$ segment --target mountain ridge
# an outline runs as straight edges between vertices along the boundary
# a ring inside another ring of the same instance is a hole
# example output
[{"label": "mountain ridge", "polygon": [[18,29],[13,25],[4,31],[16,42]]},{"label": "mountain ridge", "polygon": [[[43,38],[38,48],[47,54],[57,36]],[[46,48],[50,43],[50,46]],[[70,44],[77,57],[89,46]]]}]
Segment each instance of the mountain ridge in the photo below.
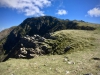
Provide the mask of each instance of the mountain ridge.
[{"label": "mountain ridge", "polygon": [[[8,38],[4,39],[5,41],[3,45],[3,50],[5,50],[5,54],[8,54],[12,49],[18,42],[21,38],[22,37],[24,37],[26,35],[33,36],[35,34],[39,34],[37,35],[44,36],[44,38],[47,34],[57,31],[69,29],[82,30],[94,30],[97,28],[90,25],[81,25],[83,26],[78,25],[78,22],[76,22],[68,20],[64,20],[60,19],[50,16],[40,16],[42,17],[37,17],[29,18],[25,19],[21,24],[13,29],[7,37]],[[83,21],[82,22],[83,24]]]}]

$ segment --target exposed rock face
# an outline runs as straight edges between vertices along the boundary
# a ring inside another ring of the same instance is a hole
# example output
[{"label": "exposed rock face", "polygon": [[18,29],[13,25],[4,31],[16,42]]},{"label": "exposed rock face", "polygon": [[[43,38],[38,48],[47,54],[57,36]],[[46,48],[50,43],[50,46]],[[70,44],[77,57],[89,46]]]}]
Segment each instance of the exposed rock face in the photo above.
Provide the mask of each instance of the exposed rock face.
[{"label": "exposed rock face", "polygon": [[51,48],[47,46],[49,45],[45,43],[46,38],[45,40],[45,38],[38,35],[31,36],[27,35],[21,38],[21,39],[16,46],[12,49],[11,54],[10,52],[8,56],[5,60],[9,58],[9,57],[18,58],[29,58],[27,59],[32,58],[33,58],[33,57],[42,55],[47,54],[48,54],[51,49]]}]

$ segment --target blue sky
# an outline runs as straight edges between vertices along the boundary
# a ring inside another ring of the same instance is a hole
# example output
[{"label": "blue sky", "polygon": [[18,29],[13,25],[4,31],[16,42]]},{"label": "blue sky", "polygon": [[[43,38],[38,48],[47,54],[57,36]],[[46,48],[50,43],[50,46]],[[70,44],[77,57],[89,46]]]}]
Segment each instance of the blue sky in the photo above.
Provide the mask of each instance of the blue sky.
[{"label": "blue sky", "polygon": [[6,28],[8,28],[12,26],[18,25],[24,20],[29,17],[34,17],[48,15],[63,19],[76,20],[83,20],[87,22],[95,23],[99,23],[100,25],[100,0],[0,0],[0,31]]}]

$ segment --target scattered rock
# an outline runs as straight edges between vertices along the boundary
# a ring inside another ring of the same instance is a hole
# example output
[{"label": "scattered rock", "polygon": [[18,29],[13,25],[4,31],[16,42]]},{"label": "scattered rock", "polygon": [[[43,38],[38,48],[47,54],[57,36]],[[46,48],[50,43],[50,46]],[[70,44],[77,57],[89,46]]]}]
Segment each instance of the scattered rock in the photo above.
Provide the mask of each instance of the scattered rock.
[{"label": "scattered rock", "polygon": [[85,75],[94,75],[91,73],[87,73],[89,74],[82,74]]},{"label": "scattered rock", "polygon": [[14,73],[10,74],[13,75],[14,75]]},{"label": "scattered rock", "polygon": [[47,66],[45,63],[44,66]]},{"label": "scattered rock", "polygon": [[51,70],[53,68],[48,68]]},{"label": "scattered rock", "polygon": [[65,57],[63,61],[66,62],[69,60],[66,58]]},{"label": "scattered rock", "polygon": [[69,60],[68,64],[72,64],[71,60],[70,62]]},{"label": "scattered rock", "polygon": [[20,58],[24,58],[27,57],[21,54],[19,54],[18,57]]},{"label": "scattered rock", "polygon": [[14,53],[16,53],[14,57],[19,58],[33,58],[39,55],[40,56],[41,55],[45,55],[43,54],[49,53],[47,52],[51,49],[47,47],[49,46],[45,43],[44,43],[46,39],[45,38],[38,35],[31,36],[27,35],[23,37],[22,37],[19,43],[17,44],[19,45],[15,45],[17,46],[13,49],[20,48],[16,50],[18,51]]},{"label": "scattered rock", "polygon": [[75,64],[75,62],[69,61],[68,60],[68,64]]},{"label": "scattered rock", "polygon": [[95,60],[100,60],[100,58],[96,58],[98,57],[94,58],[91,58]]},{"label": "scattered rock", "polygon": [[71,71],[67,71],[66,69],[66,74],[69,74],[70,72]]}]

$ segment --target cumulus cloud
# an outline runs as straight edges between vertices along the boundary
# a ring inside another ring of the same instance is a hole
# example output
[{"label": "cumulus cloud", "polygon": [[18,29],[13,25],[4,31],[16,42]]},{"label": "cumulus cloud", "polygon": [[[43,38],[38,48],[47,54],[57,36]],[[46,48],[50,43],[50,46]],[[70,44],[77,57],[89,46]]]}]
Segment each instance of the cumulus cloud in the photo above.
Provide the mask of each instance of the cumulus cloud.
[{"label": "cumulus cloud", "polygon": [[61,15],[65,15],[69,13],[65,10],[63,9],[59,10],[58,11],[56,14]]},{"label": "cumulus cloud", "polygon": [[43,16],[44,15],[44,11],[41,10],[45,7],[51,6],[51,1],[53,0],[0,0],[0,6],[5,7],[12,8],[17,10],[21,12],[24,12],[26,16],[38,16],[42,15]]},{"label": "cumulus cloud", "polygon": [[100,8],[97,7],[96,9],[96,7],[92,9],[87,12],[89,16],[94,17],[100,17]]}]

